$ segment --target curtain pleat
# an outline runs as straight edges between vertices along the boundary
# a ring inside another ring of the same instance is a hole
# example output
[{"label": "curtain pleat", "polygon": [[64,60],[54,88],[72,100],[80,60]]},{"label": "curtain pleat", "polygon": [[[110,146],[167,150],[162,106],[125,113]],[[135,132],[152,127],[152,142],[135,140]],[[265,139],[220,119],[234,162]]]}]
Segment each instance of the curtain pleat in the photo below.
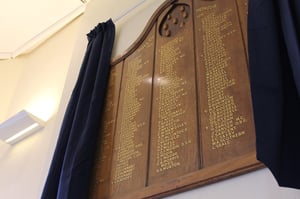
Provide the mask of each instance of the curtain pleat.
[{"label": "curtain pleat", "polygon": [[261,161],[270,169],[280,186],[296,188],[300,189],[300,147],[299,143],[300,137],[300,52],[300,0],[249,0],[248,17],[248,31],[249,57],[251,88],[256,132],[257,159]]},{"label": "curtain pleat", "polygon": [[79,199],[88,198],[90,179],[96,146],[96,139],[98,135],[98,129],[104,104],[110,68],[110,62],[115,33],[115,27],[111,19],[107,22],[98,24],[88,35],[88,44],[86,52],[79,74],[78,78],[70,99],[64,118],[54,154],[48,175],[41,198],[46,199]]}]

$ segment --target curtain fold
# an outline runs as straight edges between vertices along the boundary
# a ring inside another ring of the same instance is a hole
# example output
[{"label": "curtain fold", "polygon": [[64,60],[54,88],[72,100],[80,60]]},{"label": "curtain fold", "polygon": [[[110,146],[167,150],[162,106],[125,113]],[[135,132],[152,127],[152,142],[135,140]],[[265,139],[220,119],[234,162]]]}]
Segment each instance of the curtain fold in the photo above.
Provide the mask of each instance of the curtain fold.
[{"label": "curtain fold", "polygon": [[256,133],[257,159],[261,161],[270,169],[280,186],[296,188],[300,189],[300,147],[299,143],[300,137],[300,52],[300,0],[249,0],[248,17],[248,30],[249,58],[251,87]]},{"label": "curtain fold", "polygon": [[88,198],[89,185],[96,144],[96,139],[98,135],[98,129],[104,104],[110,68],[110,62],[115,33],[115,26],[111,19],[106,22],[98,24],[87,36],[88,40],[87,48],[77,81],[71,96],[64,118],[54,154],[42,195],[41,199],[77,199]]}]

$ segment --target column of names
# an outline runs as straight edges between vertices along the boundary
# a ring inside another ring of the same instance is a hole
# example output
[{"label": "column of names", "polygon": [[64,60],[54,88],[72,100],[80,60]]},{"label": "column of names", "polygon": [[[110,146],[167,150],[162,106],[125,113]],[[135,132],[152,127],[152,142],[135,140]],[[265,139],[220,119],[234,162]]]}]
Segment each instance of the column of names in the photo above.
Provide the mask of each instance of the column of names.
[{"label": "column of names", "polygon": [[179,47],[183,41],[183,37],[177,37],[160,47],[160,75],[158,80],[159,88],[158,105],[159,109],[158,114],[158,143],[156,157],[157,167],[156,172],[158,173],[180,166],[179,155],[177,151],[179,148],[191,143],[191,139],[183,139],[183,136],[188,130],[187,122],[182,120],[182,117],[186,111],[184,106],[182,103],[182,98],[187,95],[187,91],[184,88],[186,81],[178,75],[174,68],[179,59],[183,58],[185,56],[182,52]]},{"label": "column of names", "polygon": [[122,115],[120,123],[120,128],[119,137],[120,141],[118,146],[116,146],[117,154],[116,162],[117,160],[116,169],[113,178],[113,183],[118,183],[132,178],[134,169],[136,168],[135,164],[129,162],[133,159],[135,159],[141,156],[141,152],[138,150],[143,146],[142,141],[136,142],[135,138],[135,134],[139,131],[139,128],[145,125],[146,122],[138,123],[136,119],[137,114],[141,111],[141,104],[144,99],[137,96],[137,90],[143,81],[145,77],[149,76],[149,74],[139,75],[138,72],[142,69],[143,65],[141,55],[129,61],[128,66],[128,70],[126,75],[127,79],[126,84],[124,88],[125,95],[121,111]]},{"label": "column of names", "polygon": [[230,72],[229,72],[231,57],[228,53],[223,41],[228,37],[231,37],[237,30],[234,28],[230,19],[230,15],[232,15],[232,9],[227,9],[224,11],[217,14],[216,10],[217,8],[216,4],[202,7],[197,10],[198,16],[197,16],[201,21],[201,26],[203,37],[203,53],[201,56],[204,61],[206,73],[206,84],[208,108],[203,112],[209,116],[209,124],[205,125],[205,130],[209,130],[211,133],[211,145],[213,150],[230,144],[232,139],[237,138],[245,134],[245,131],[236,131],[238,125],[240,125],[246,122],[245,116],[239,114],[234,96],[229,94],[228,90],[236,85],[236,79],[230,76]]}]

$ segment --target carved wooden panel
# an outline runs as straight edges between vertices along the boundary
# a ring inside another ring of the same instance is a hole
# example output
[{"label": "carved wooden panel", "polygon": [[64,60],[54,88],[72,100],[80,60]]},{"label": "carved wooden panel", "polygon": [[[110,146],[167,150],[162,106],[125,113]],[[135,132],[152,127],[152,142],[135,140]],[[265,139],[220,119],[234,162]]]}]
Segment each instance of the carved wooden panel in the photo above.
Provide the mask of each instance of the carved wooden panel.
[{"label": "carved wooden panel", "polygon": [[149,185],[166,180],[170,180],[179,175],[183,175],[197,170],[199,166],[198,149],[198,139],[196,86],[195,77],[194,49],[190,47],[194,45],[193,37],[190,36],[193,30],[187,27],[192,27],[192,17],[190,7],[186,4],[179,4],[166,11],[158,18],[157,23],[159,26],[157,33],[156,44],[156,54],[155,69],[153,87],[153,99],[151,131],[151,152],[149,155],[150,159],[149,180]]},{"label": "carved wooden panel", "polygon": [[138,47],[136,51],[126,58],[124,62],[123,76],[120,94],[119,105],[114,144],[113,159],[111,182],[111,190],[112,196],[117,196],[134,190],[138,190],[145,187],[148,167],[149,141],[149,137],[151,106],[152,82],[154,55],[154,27],[149,33],[147,37],[142,44]]},{"label": "carved wooden panel", "polygon": [[167,1],[156,11],[148,23],[143,33],[129,49],[121,56],[112,61],[112,68],[104,114],[100,123],[98,148],[91,188],[91,198],[157,198],[198,187],[244,173],[262,167],[255,157],[255,138],[247,60],[247,37],[246,32],[247,0],[174,0]]},{"label": "carved wooden panel", "polygon": [[202,135],[202,140],[205,145],[203,148],[203,163],[204,167],[212,165],[250,152],[255,149],[254,136],[254,129],[252,111],[250,97],[250,88],[247,67],[247,61],[238,12],[235,0],[228,0],[224,1],[195,1],[196,12],[195,28],[197,53],[198,76],[200,111],[200,123]]}]

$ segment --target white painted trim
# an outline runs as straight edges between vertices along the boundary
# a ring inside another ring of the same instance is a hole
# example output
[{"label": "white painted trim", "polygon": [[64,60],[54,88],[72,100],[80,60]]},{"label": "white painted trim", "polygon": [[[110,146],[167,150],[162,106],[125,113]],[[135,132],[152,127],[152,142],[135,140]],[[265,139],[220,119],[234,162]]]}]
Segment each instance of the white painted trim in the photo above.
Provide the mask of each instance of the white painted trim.
[{"label": "white painted trim", "polygon": [[21,54],[28,53],[40,45],[40,44],[62,28],[69,23],[74,19],[83,13],[86,7],[86,4],[83,4],[78,7],[62,18],[44,30],[37,34],[32,38],[21,45],[13,51],[11,52],[0,52],[0,59],[9,59],[14,58]]}]

